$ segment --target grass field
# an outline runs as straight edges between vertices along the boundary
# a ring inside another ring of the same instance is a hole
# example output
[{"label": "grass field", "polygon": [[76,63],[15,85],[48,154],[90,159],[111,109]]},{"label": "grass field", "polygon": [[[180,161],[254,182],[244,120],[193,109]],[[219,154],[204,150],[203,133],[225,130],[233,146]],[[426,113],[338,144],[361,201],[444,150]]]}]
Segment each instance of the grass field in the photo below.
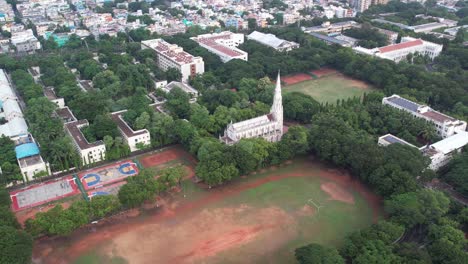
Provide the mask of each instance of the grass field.
[{"label": "grass field", "polygon": [[284,93],[295,92],[301,92],[311,96],[315,99],[320,102],[336,103],[337,100],[345,99],[357,96],[360,97],[366,92],[368,92],[373,89],[371,86],[363,82],[347,77],[340,73],[336,72],[335,73],[326,75],[313,80],[309,80],[285,86],[283,88]]},{"label": "grass field", "polygon": [[92,230],[84,230],[64,240],[41,240],[34,250],[41,256],[34,256],[44,263],[139,263],[292,263],[294,248],[312,242],[340,246],[346,234],[369,225],[380,216],[380,204],[378,198],[365,189],[359,182],[354,181],[346,174],[325,167],[318,163],[302,158],[280,168],[272,167],[233,182],[225,186],[213,189],[207,189],[188,180],[183,181],[182,191],[162,198],[159,202],[160,208],[145,211],[136,217],[115,221],[110,224],[95,225]]}]

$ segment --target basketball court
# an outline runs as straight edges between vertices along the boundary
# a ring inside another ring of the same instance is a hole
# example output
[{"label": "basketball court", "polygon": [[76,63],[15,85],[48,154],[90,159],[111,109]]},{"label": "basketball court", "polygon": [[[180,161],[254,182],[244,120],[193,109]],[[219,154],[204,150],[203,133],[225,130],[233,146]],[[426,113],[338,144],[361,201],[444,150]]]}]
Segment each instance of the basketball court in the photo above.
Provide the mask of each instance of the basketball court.
[{"label": "basketball court", "polygon": [[80,193],[79,189],[72,176],[68,176],[63,178],[62,178],[27,187],[27,188],[10,192],[10,196],[12,201],[12,206],[14,211],[18,211],[29,208],[37,206],[53,201],[61,199],[65,197],[74,195]]},{"label": "basketball court", "polygon": [[87,192],[88,198],[92,199],[92,198],[97,196],[112,195],[117,195],[121,187],[127,182],[124,181],[120,181],[122,182],[119,182],[109,185],[96,189]]},{"label": "basketball court", "polygon": [[110,165],[104,167],[94,168],[83,172],[78,174],[78,176],[85,189],[85,190],[89,190],[99,188],[103,186],[122,181],[129,176],[133,176],[138,174],[138,168],[136,164],[129,160],[128,160]]}]

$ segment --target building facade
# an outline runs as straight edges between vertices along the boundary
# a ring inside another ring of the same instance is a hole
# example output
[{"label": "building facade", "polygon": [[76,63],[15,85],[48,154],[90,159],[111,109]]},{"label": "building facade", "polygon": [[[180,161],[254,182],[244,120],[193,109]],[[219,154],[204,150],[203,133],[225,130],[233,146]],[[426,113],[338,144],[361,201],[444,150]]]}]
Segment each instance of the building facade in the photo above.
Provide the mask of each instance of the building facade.
[{"label": "building facade", "polygon": [[81,158],[83,165],[86,165],[105,160],[106,148],[104,142],[100,140],[92,143],[89,143],[81,131],[81,129],[89,125],[88,120],[80,120],[76,121],[73,121],[65,124],[66,130],[72,139],[72,140],[77,151]]},{"label": "building facade", "polygon": [[263,138],[270,142],[276,142],[280,140],[283,134],[283,111],[281,89],[281,84],[280,75],[279,72],[274,93],[274,98],[270,113],[265,115],[254,118],[236,123],[230,123],[224,132],[224,136],[220,137],[220,141],[231,146],[244,138]]},{"label": "building facade", "polygon": [[142,49],[150,48],[155,51],[157,55],[157,63],[160,68],[164,70],[167,70],[171,68],[174,68],[180,71],[182,75],[182,82],[188,82],[189,78],[194,76],[198,74],[204,74],[204,63],[203,58],[199,57],[195,57],[190,54],[186,52],[180,47],[176,45],[168,43],[161,39],[152,39],[152,40],[141,41]]},{"label": "building facade", "polygon": [[248,53],[237,48],[236,47],[244,42],[244,34],[233,33],[228,31],[217,33],[200,35],[196,37],[192,37],[191,39],[197,42],[201,46],[220,57],[221,61],[225,63],[233,59],[239,59],[247,61],[248,59]]}]

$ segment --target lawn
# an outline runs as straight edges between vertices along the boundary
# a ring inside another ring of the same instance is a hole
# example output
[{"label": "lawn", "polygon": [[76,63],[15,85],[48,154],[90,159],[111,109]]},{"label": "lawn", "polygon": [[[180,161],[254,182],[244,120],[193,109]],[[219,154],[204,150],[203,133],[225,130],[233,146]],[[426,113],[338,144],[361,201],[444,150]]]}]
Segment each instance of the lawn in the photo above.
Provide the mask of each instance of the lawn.
[{"label": "lawn", "polygon": [[305,81],[283,87],[283,93],[296,92],[301,92],[311,96],[318,101],[324,103],[326,102],[331,103],[336,103],[337,100],[345,99],[355,97],[361,97],[365,93],[373,90],[373,87],[361,81],[347,77],[340,73],[336,73],[320,77],[317,79]]}]

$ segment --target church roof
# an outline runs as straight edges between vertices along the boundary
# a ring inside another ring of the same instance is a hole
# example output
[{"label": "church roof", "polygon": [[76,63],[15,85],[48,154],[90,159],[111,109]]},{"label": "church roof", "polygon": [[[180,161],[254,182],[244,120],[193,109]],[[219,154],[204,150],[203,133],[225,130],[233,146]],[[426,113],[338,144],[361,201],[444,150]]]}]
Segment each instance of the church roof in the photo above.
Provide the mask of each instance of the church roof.
[{"label": "church roof", "polygon": [[251,129],[251,128],[260,126],[271,122],[275,120],[271,114],[266,114],[268,115],[265,115],[246,120],[236,123],[232,124],[232,127],[237,131],[241,131]]}]

